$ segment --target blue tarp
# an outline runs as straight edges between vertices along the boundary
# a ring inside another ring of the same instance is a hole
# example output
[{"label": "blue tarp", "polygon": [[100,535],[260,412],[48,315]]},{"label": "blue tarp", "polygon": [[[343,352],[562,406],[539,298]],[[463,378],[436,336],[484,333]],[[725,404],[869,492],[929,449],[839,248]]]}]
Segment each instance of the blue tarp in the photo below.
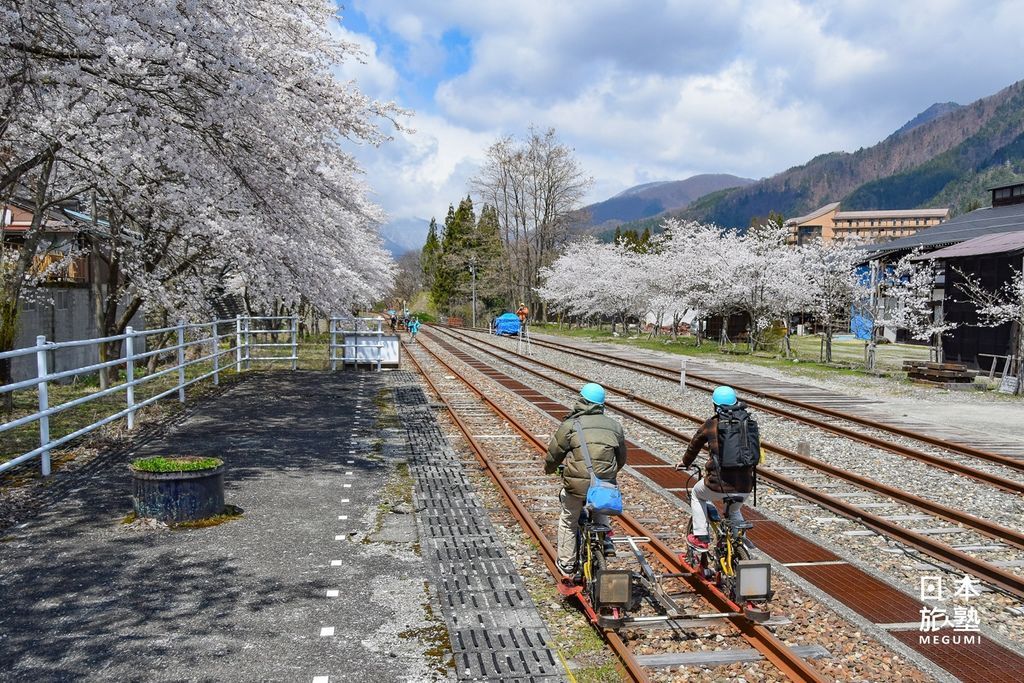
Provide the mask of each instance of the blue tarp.
[{"label": "blue tarp", "polygon": [[520,321],[517,315],[513,313],[505,313],[495,319],[495,334],[502,335],[518,335],[520,331]]},{"label": "blue tarp", "polygon": [[866,315],[862,315],[855,312],[851,316],[850,330],[856,338],[861,340],[870,341],[873,326],[871,318]]}]

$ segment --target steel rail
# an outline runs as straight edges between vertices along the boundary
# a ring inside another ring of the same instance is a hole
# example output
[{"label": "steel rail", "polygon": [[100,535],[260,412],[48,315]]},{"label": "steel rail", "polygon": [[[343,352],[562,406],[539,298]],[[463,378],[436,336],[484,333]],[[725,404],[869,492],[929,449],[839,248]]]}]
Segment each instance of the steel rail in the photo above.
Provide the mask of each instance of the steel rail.
[{"label": "steel rail", "polygon": [[[831,509],[901,541],[1002,588],[1020,599],[1024,599],[1024,578],[961,552],[946,544],[897,525],[881,517],[782,476],[767,468],[759,467],[757,471],[768,479],[809,500],[820,502]],[[765,449],[848,482],[863,489],[887,495],[903,503],[969,528],[981,534],[1024,549],[1024,535],[1020,532],[948,507],[775,445],[761,442]],[[493,352],[443,329],[446,334],[501,361],[575,392],[578,386],[553,378]],[[608,404],[611,409],[640,422],[674,439],[688,443],[690,436],[624,407]],[[701,424],[703,419],[634,395],[626,389],[605,385],[606,389],[665,413]],[[533,363],[572,377],[580,381],[590,381],[585,377],[540,361],[528,359]],[[503,349],[504,354],[520,355]],[[453,352],[459,351],[448,345]]]},{"label": "steel rail", "polygon": [[[877,437],[859,434],[849,429],[813,418],[786,411],[749,397],[753,396],[786,404],[801,409],[925,443],[956,453],[973,457],[1024,472],[1024,460],[980,449],[964,444],[920,433],[894,425],[886,424],[872,419],[793,399],[779,394],[730,383],[732,387],[745,394],[744,400],[750,405],[786,418],[793,419],[879,447],[922,460],[941,468],[977,478],[1018,493],[1024,493],[1024,484],[1006,478],[977,471],[907,446],[893,443]],[[672,370],[656,364],[643,361],[626,361],[613,355],[592,349],[585,352],[565,344],[531,338],[531,343],[582,357],[596,356],[612,364],[673,382],[678,379]],[[725,383],[702,374],[687,370],[687,385],[708,393],[714,389],[689,381],[690,377],[713,385]],[[658,372],[649,371],[645,367]]]},{"label": "steel rail", "polygon": [[[523,529],[538,543],[543,560],[549,571],[557,580],[560,576],[555,563],[556,553],[550,542],[537,523],[515,495],[510,485],[499,470],[486,455],[471,431],[405,343],[401,342],[406,348],[406,355],[424,378],[432,390],[445,405],[449,414],[473,452],[478,461],[498,488],[504,499],[508,508]],[[627,645],[618,634],[611,630],[597,627],[621,662],[623,671],[630,681],[637,683],[648,683],[649,679]],[[475,387],[427,348],[420,346],[433,356],[463,382],[471,392],[482,399],[487,400]],[[508,420],[515,425],[518,431],[522,432],[518,423]],[[583,601],[584,596],[577,596]]]},{"label": "steel rail", "polygon": [[[826,681],[815,668],[780,641],[766,628],[743,617],[728,617],[729,622],[738,630],[742,637],[792,681]],[[630,515],[625,513],[616,519],[628,534],[650,538],[648,545],[662,564],[672,572],[687,574],[686,579],[693,589],[714,608],[722,612],[742,613],[742,609],[714,587],[697,578],[694,568],[685,563],[663,542]],[[548,540],[512,492],[508,484],[486,457],[468,429],[455,415],[454,410],[428,378],[428,382],[449,409],[466,438],[473,445],[473,449],[501,490],[505,498],[515,510],[514,514],[524,523],[529,520],[529,533],[538,541],[545,556],[545,561],[553,575],[559,576],[554,564],[555,553]],[[546,445],[527,428],[494,401],[477,390],[465,376],[424,345],[420,346],[478,396],[500,417],[512,425],[539,454],[546,454]],[[628,648],[614,632],[603,630],[605,637],[614,636],[623,647]],[[424,377],[428,377],[412,354],[407,353]]]}]

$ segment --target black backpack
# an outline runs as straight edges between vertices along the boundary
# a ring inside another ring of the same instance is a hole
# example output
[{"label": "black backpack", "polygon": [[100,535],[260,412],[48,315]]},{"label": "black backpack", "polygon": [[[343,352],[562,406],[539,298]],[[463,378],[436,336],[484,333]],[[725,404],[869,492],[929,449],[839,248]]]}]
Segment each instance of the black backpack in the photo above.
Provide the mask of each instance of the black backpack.
[{"label": "black backpack", "polygon": [[750,415],[743,404],[718,408],[718,465],[720,469],[727,469],[751,467],[758,465],[761,450],[758,423]]}]

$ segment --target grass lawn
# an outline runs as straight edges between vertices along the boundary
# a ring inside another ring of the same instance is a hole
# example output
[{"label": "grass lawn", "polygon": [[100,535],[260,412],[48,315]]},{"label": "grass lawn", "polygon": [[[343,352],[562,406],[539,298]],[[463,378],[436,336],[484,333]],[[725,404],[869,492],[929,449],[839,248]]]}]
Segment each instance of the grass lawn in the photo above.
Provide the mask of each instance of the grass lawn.
[{"label": "grass lawn", "polygon": [[[821,340],[820,335],[792,336],[792,346],[799,363],[783,358],[780,353],[759,352],[753,355],[747,354],[745,345],[737,345],[734,353],[723,353],[716,343],[707,341],[700,347],[695,347],[693,337],[686,336],[674,341],[668,335],[650,338],[645,334],[628,337],[613,336],[609,329],[583,328],[569,329],[565,327],[560,330],[557,324],[544,324],[536,323],[531,325],[532,331],[620,344],[696,357],[708,357],[769,367],[783,368],[789,371],[812,376],[852,374],[864,374],[864,342],[857,340],[833,341],[833,364],[820,363],[818,359]],[[927,360],[929,356],[929,347],[903,344],[885,344],[878,347],[877,356],[879,370],[885,373],[900,373],[903,360]]]}]

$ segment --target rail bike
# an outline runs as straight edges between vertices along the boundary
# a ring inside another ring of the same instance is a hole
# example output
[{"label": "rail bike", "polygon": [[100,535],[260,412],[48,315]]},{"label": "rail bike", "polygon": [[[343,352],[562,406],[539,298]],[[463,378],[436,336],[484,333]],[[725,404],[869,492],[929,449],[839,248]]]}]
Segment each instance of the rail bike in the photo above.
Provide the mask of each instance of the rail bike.
[{"label": "rail bike", "polygon": [[[693,571],[677,572],[657,572],[651,565],[642,547],[651,541],[649,537],[610,535],[611,526],[596,524],[587,508],[582,511],[576,539],[578,564],[574,578],[559,583],[559,592],[566,597],[578,597],[583,608],[592,622],[603,628],[615,629],[642,626],[649,627],[676,622],[698,623],[702,620],[742,617],[761,624],[771,618],[768,604],[772,596],[770,561],[751,558],[745,533],[753,523],[734,524],[720,515],[713,503],[708,503],[710,541],[708,551],[699,551],[687,546],[686,563]],[[703,582],[725,595],[738,610],[707,613],[689,611],[677,602],[679,598],[693,594],[693,580]],[[618,547],[627,550],[636,568],[614,569],[608,567],[608,556],[619,556]],[[609,539],[616,549],[613,555],[607,551]],[[684,590],[680,582],[690,583],[689,590]],[[725,503],[737,504],[737,499]]]}]

